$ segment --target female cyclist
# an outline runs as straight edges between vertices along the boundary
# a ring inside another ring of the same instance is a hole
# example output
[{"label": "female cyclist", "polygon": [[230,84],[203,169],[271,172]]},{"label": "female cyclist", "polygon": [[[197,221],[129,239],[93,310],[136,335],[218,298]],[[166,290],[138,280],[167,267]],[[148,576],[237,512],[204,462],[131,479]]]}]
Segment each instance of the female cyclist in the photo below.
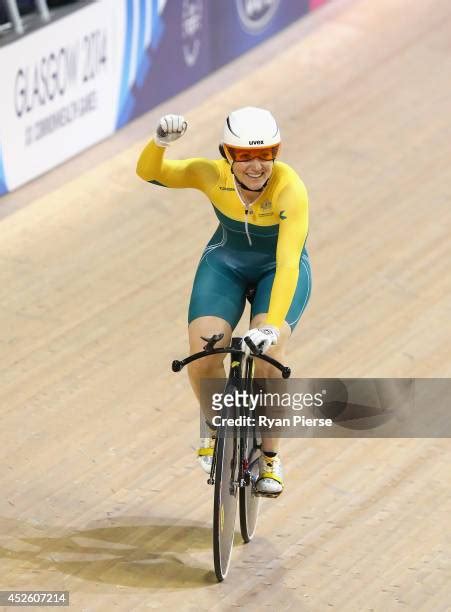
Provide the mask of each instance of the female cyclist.
[{"label": "female cyclist", "polygon": [[[305,246],[308,228],[308,201],[305,186],[295,171],[287,165],[276,160],[281,142],[280,131],[270,111],[253,107],[245,107],[232,112],[226,119],[220,151],[222,159],[193,158],[175,161],[165,159],[166,147],[186,133],[187,123],[181,115],[166,115],[161,119],[155,136],[143,150],[137,164],[137,174],[148,182],[171,188],[196,188],[210,199],[220,224],[202,254],[194,281],[188,313],[190,350],[191,354],[202,350],[205,343],[200,337],[223,333],[222,346],[229,345],[233,331],[244,310],[247,288],[254,287],[255,293],[252,305],[250,329],[245,335],[264,352],[283,362],[288,339],[303,313],[310,295],[311,277],[309,261]],[[282,467],[278,452],[278,439],[264,437],[257,488],[262,493],[279,494],[283,489]],[[200,399],[200,382],[202,378],[225,378],[223,355],[213,355],[190,364],[189,377],[196,396]],[[202,467],[209,473],[214,446],[214,432],[212,427],[211,436],[202,440],[198,453]],[[278,378],[281,372],[264,362],[256,359],[254,375],[258,378]],[[203,407],[207,422],[211,422],[211,409]]]}]

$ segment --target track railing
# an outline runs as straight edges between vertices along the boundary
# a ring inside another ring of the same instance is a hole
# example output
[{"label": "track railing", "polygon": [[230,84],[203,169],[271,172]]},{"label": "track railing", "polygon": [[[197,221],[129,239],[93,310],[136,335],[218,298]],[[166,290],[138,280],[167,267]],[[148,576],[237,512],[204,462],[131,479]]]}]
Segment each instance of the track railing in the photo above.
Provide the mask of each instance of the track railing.
[{"label": "track railing", "polygon": [[[5,5],[10,22],[16,34],[20,35],[24,34],[25,30],[23,22],[18,5],[17,0],[5,0]],[[50,19],[50,12],[46,0],[35,0],[36,10],[43,22],[48,22]]]}]

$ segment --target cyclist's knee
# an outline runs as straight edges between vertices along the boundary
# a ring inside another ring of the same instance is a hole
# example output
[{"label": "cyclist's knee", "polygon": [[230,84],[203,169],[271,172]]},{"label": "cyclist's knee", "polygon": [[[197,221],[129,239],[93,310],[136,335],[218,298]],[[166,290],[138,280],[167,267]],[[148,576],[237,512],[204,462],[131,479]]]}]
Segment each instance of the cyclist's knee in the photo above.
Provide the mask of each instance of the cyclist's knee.
[{"label": "cyclist's knee", "polygon": [[[280,378],[281,374],[280,370],[269,363],[263,360],[255,359],[255,370],[254,374],[255,378]],[[281,363],[285,363],[285,353],[283,350],[279,350],[275,347],[271,348],[266,354]]]},{"label": "cyclist's knee", "polygon": [[211,355],[195,361],[189,364],[188,365],[188,370],[191,376],[204,377],[209,377],[213,376],[217,373],[218,369],[222,368],[225,355],[223,353],[218,355]]},{"label": "cyclist's knee", "polygon": [[278,369],[271,365],[266,363],[262,363],[260,367],[256,367],[254,376],[257,378],[267,379],[270,378],[279,378],[281,375]]}]

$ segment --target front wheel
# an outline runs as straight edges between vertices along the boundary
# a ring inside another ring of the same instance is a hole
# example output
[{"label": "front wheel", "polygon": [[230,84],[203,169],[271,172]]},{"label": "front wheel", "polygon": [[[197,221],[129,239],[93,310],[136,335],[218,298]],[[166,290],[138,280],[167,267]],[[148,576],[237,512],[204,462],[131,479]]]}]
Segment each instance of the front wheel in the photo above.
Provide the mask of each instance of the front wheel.
[{"label": "front wheel", "polygon": [[248,433],[247,440],[244,441],[244,459],[247,468],[245,474],[247,482],[246,486],[240,488],[240,526],[241,534],[245,543],[250,542],[255,533],[258,516],[260,499],[255,493],[255,487],[259,474],[259,458],[260,454],[259,443],[254,430],[250,429]]},{"label": "front wheel", "polygon": [[233,431],[228,428],[222,431],[218,431],[218,436],[216,442],[216,457],[214,499],[213,524],[213,548],[215,573],[218,581],[222,581],[226,577],[230,563],[233,545],[238,495],[237,479],[238,475],[238,449],[237,439]]}]

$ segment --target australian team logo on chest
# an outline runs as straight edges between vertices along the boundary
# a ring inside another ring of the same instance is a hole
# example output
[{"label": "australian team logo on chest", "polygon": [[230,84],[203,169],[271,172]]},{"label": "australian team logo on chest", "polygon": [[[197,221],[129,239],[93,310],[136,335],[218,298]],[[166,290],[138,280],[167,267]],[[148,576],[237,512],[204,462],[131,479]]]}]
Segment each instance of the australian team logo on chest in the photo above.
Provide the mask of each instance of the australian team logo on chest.
[{"label": "australian team logo on chest", "polygon": [[260,205],[258,213],[257,212],[258,217],[264,217],[271,216],[274,214],[272,208],[272,202],[269,200],[265,200]]}]

